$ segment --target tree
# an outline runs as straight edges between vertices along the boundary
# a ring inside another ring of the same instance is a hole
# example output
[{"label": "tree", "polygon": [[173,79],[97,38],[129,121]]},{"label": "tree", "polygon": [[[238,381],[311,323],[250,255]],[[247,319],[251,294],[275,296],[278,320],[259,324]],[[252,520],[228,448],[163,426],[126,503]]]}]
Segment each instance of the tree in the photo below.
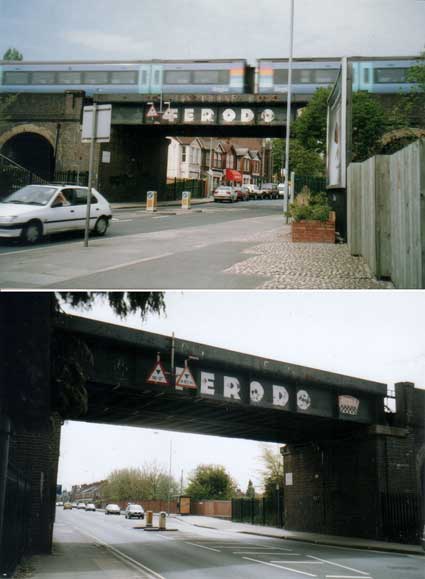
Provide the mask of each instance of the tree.
[{"label": "tree", "polygon": [[358,92],[353,94],[352,105],[352,161],[362,161],[372,156],[377,153],[382,135],[386,132],[389,122],[388,118],[381,104],[371,94],[364,92]]},{"label": "tree", "polygon": [[255,488],[251,480],[251,478],[248,483],[247,489],[245,495],[248,498],[255,498]]},{"label": "tree", "polygon": [[224,466],[218,465],[199,465],[189,478],[189,483],[185,490],[186,494],[190,495],[192,499],[199,500],[204,500],[213,499],[224,500],[232,498],[236,493],[237,486],[235,482],[227,472]]},{"label": "tree", "polygon": [[108,303],[111,308],[120,318],[124,318],[133,313],[139,313],[143,320],[149,313],[161,313],[165,311],[164,296],[164,292],[103,292],[95,291],[93,292],[57,292],[55,295],[55,300],[54,304],[56,311],[61,311],[61,302],[68,304],[73,308],[80,308],[86,310],[92,309],[97,299]]},{"label": "tree", "polygon": [[102,487],[101,493],[103,501],[125,501],[134,502],[146,500],[166,500],[170,496],[177,494],[179,489],[178,483],[174,478],[170,478],[164,467],[154,462],[150,463],[146,463],[140,468],[125,468],[112,471],[108,476],[107,481]]},{"label": "tree", "polygon": [[262,445],[260,460],[262,464],[262,468],[260,471],[262,478],[265,496],[273,496],[276,492],[276,488],[283,488],[284,481],[283,480],[283,471],[282,456],[279,449],[276,450],[272,447],[266,445]]},{"label": "tree", "polygon": [[[296,139],[291,139],[290,144],[290,156],[289,163],[291,172],[294,171],[298,176],[325,177],[325,162],[323,157],[315,151],[307,149]],[[279,174],[282,164],[285,160],[284,147],[285,147],[284,140],[280,139],[274,139],[272,147],[273,153],[273,168],[274,174]]]},{"label": "tree", "polygon": [[15,48],[8,48],[4,54],[3,56],[3,60],[12,61],[22,61],[23,59],[23,55]]},{"label": "tree", "polygon": [[318,88],[309,103],[302,111],[300,115],[295,121],[293,125],[293,132],[294,136],[305,149],[324,155],[326,154],[327,131],[327,102],[331,92],[331,88]]}]

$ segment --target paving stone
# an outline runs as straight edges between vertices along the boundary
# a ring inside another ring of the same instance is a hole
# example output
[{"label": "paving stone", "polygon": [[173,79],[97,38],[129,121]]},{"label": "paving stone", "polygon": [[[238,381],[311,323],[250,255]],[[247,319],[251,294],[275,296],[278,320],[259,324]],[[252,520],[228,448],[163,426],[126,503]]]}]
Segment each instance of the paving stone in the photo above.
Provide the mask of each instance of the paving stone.
[{"label": "paving stone", "polygon": [[372,276],[364,258],[351,256],[347,244],[305,243],[292,243],[290,233],[290,226],[284,226],[281,230],[270,233],[259,239],[261,243],[246,251],[253,256],[228,268],[226,272],[234,274],[263,276],[268,279],[258,289],[392,289],[393,285],[389,282],[379,281]]}]

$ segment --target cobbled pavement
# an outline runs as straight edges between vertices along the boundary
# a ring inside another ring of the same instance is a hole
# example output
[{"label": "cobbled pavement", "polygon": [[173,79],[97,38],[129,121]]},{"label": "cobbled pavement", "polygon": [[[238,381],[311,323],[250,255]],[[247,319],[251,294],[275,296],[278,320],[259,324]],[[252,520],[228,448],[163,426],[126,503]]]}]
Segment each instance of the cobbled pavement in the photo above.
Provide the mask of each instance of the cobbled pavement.
[{"label": "cobbled pavement", "polygon": [[[253,254],[249,258],[232,266],[225,271],[232,274],[265,276],[266,280],[258,289],[393,289],[393,285],[389,282],[379,281],[372,276],[363,257],[357,257],[351,256],[347,244],[303,243],[292,243],[290,236],[290,226],[284,226],[279,230],[261,237],[261,243],[247,250],[246,254]],[[258,234],[254,237],[260,241]]]}]

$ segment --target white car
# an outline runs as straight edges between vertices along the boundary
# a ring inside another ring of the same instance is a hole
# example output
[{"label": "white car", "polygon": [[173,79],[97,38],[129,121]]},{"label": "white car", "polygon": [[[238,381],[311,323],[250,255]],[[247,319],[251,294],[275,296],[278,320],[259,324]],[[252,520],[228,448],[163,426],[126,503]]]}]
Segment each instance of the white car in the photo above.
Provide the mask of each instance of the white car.
[{"label": "white car", "polygon": [[[41,240],[44,235],[74,230],[84,230],[85,226],[87,198],[88,188],[79,186],[49,185],[28,185],[18,190],[4,199],[0,203],[0,238],[18,238],[27,243],[33,244]],[[90,212],[90,230],[100,236],[106,234],[112,215],[111,207],[105,198],[93,188]]]},{"label": "white car", "polygon": [[214,202],[227,201],[231,203],[235,202],[239,199],[237,193],[232,186],[220,186],[213,192]]},{"label": "white car", "polygon": [[144,519],[144,510],[142,506],[138,504],[129,504],[125,512],[125,518],[128,519],[135,518]]},{"label": "white car", "polygon": [[96,509],[96,508],[94,504],[93,503],[89,503],[85,505],[85,510],[88,511],[94,511],[95,513]]},{"label": "white car", "polygon": [[105,515],[114,514],[120,515],[120,509],[119,505],[115,504],[107,504],[105,508]]}]

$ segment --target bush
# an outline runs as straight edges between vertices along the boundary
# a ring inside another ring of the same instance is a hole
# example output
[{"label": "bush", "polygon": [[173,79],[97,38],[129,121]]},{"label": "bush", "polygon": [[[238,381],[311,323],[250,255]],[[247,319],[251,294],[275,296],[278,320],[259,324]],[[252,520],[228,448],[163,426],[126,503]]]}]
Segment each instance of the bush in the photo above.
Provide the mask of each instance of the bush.
[{"label": "bush", "polygon": [[321,193],[304,195],[298,202],[296,198],[294,203],[290,204],[287,215],[297,222],[304,220],[311,220],[324,222],[328,220],[331,209],[329,205],[326,193],[320,192]]}]

